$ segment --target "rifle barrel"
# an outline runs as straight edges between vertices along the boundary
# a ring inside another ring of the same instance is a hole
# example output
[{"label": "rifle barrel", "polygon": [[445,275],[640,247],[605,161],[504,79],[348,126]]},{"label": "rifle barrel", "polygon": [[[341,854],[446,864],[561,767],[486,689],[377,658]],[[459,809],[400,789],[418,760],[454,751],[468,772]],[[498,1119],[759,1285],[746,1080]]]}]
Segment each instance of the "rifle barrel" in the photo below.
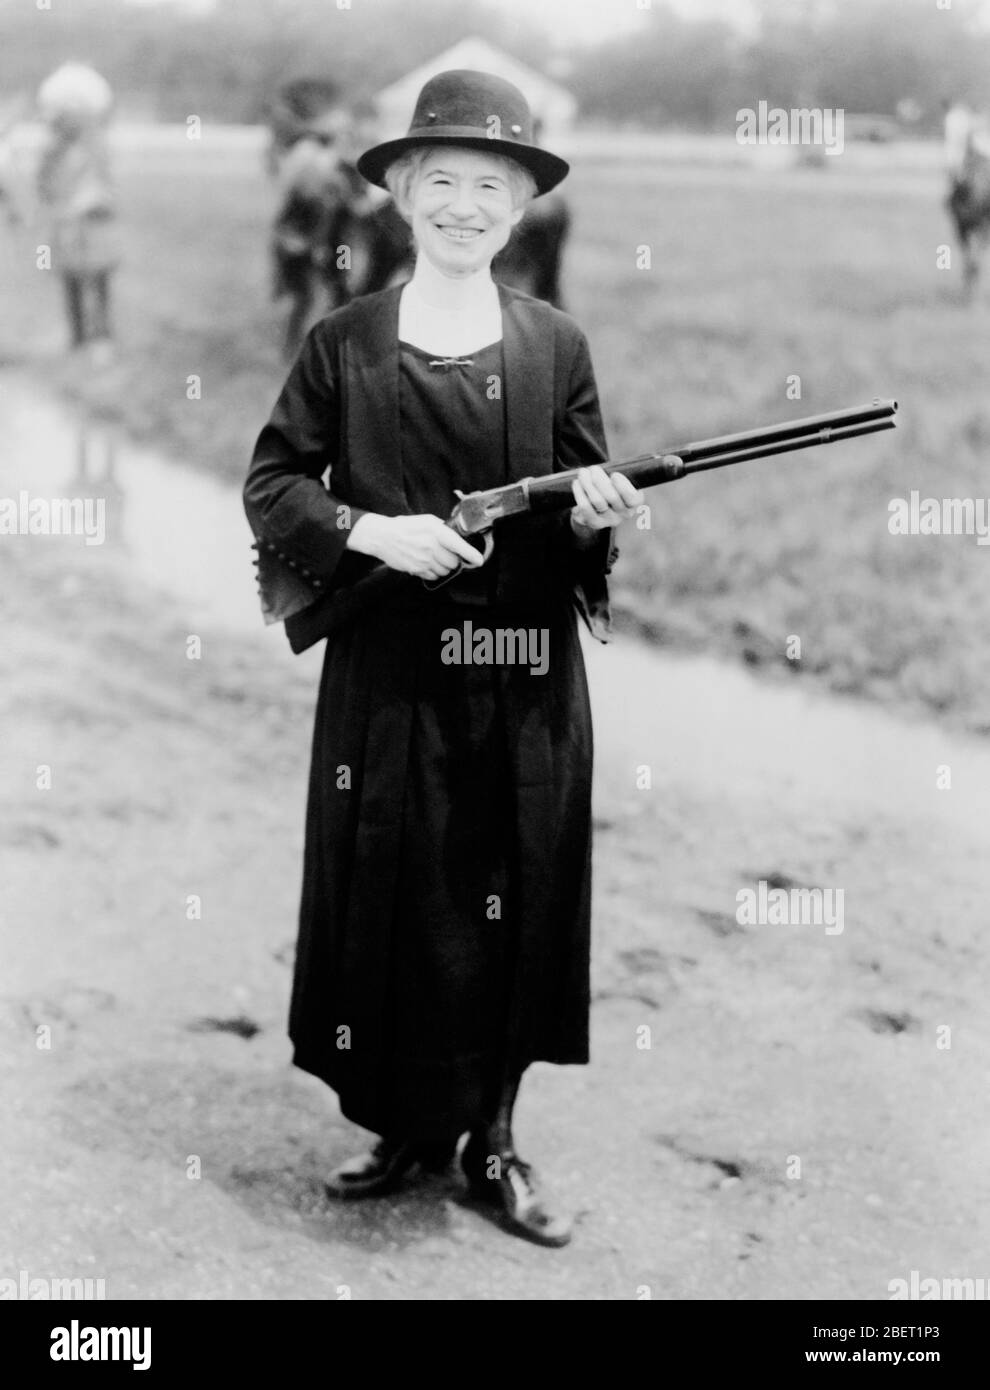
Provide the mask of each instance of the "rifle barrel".
[{"label": "rifle barrel", "polygon": [[816,433],[804,433],[781,439],[757,442],[749,447],[727,448],[693,459],[685,460],[685,474],[704,471],[758,458],[839,441],[895,428],[897,422],[891,417],[840,427],[825,427]]},{"label": "rifle barrel", "polygon": [[[639,487],[655,486],[694,473],[856,437],[894,428],[897,400],[878,400],[871,403],[770,426],[694,442],[626,460],[601,465],[607,474],[621,472]],[[529,501],[535,511],[553,510],[568,501],[572,482],[579,471],[573,469],[529,481]],[[683,467],[671,467],[662,460],[672,455],[681,459]]]},{"label": "rifle barrel", "polygon": [[881,428],[890,428],[880,422],[892,420],[898,408],[896,400],[878,400],[871,403],[748,431],[741,432],[685,445],[682,449],[672,449],[665,452],[678,454],[686,464],[739,449],[750,450],[761,446],[814,435],[813,443],[829,443],[829,434],[853,426],[879,424]]}]

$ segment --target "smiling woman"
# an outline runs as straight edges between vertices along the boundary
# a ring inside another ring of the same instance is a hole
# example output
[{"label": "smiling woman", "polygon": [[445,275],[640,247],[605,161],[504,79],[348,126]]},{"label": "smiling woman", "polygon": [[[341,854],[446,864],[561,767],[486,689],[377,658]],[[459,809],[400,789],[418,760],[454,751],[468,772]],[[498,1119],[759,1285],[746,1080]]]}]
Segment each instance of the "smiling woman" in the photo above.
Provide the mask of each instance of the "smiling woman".
[{"label": "smiling woman", "polygon": [[[408,136],[369,150],[357,164],[366,179],[393,190],[418,244],[415,272],[407,285],[353,301],[312,330],[256,447],[244,499],[258,542],[324,591],[350,584],[375,562],[443,588],[410,583],[334,635],[328,647],[316,715],[300,928],[290,1022],[296,1063],[336,1089],[344,1115],[381,1137],[372,1151],[335,1169],[326,1185],[335,1197],[366,1197],[389,1191],[415,1170],[448,1162],[466,1132],[460,1163],[474,1191],[499,1207],[515,1232],[548,1246],[566,1243],[571,1223],[550,1209],[530,1168],[515,1153],[510,1121],[521,1078],[530,1062],[583,1063],[588,1050],[591,792],[591,718],[574,608],[602,640],[608,631],[607,574],[615,557],[610,533],[641,500],[631,483],[595,467],[607,454],[587,342],[575,323],[550,305],[494,284],[490,268],[531,196],[553,187],[568,172],[566,162],[532,144],[530,112],[519,90],[485,73],[443,73],[422,89]],[[484,567],[476,550],[446,524],[457,490],[470,491],[568,468],[580,468],[571,517],[525,517],[503,523],[495,556]],[[522,635],[511,661],[484,643],[452,656],[451,632]],[[280,618],[275,594],[266,592],[262,601]]]}]

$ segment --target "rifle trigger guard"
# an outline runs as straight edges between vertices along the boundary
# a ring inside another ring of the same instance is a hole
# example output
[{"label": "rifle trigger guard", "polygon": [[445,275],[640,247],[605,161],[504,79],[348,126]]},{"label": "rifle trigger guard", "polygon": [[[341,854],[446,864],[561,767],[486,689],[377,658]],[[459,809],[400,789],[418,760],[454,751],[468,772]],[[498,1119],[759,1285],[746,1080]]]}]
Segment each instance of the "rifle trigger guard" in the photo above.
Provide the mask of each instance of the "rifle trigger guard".
[{"label": "rifle trigger guard", "polygon": [[[437,580],[421,580],[427,590],[434,591],[442,587],[460,574],[466,567],[463,562],[459,562],[455,569],[443,577]],[[481,534],[483,546],[480,552],[482,556],[482,565],[487,562],[494,550],[494,536],[492,530],[488,530]],[[470,543],[474,544],[472,537],[465,537]]]}]

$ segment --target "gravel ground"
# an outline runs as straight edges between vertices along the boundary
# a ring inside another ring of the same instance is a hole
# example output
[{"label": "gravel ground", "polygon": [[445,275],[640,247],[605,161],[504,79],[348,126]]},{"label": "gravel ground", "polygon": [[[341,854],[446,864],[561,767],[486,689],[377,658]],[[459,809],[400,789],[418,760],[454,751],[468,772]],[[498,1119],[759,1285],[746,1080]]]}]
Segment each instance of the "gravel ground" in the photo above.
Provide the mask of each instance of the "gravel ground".
[{"label": "gravel ground", "polygon": [[[305,777],[318,659],[292,659],[280,633],[202,629],[203,659],[188,661],[183,607],[143,587],[126,556],[13,538],[0,547],[0,590],[8,637],[0,649],[2,685],[3,998],[5,1137],[0,1163],[1,1276],[105,1278],[109,1298],[384,1299],[884,1299],[895,1277],[986,1277],[988,1124],[986,987],[990,754],[980,742],[704,660],[676,659],[625,640],[589,652],[598,755],[593,1054],[590,1068],[534,1067],[523,1089],[519,1146],[579,1218],[573,1245],[557,1252],[516,1240],[466,1197],[455,1171],[377,1201],[341,1206],[324,1197],[322,1176],[365,1138],[338,1114],[333,1093],[291,1067],[285,1029],[301,851]],[[845,927],[738,925],[735,894],[757,883],[843,887]],[[951,765],[953,790],[936,789],[936,767]],[[51,789],[38,789],[39,766],[51,766]]]}]

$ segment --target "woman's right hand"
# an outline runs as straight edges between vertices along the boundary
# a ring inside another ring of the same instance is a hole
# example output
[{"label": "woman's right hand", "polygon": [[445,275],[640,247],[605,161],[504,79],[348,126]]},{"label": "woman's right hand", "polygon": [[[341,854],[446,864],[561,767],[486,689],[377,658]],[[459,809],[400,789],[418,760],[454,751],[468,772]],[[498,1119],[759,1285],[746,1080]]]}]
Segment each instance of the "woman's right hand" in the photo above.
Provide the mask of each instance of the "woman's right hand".
[{"label": "woman's right hand", "polygon": [[455,570],[460,563],[476,568],[484,561],[477,550],[436,516],[430,514],[390,517],[367,512],[354,523],[347,540],[347,548],[377,558],[391,568],[430,581],[441,579]]}]

